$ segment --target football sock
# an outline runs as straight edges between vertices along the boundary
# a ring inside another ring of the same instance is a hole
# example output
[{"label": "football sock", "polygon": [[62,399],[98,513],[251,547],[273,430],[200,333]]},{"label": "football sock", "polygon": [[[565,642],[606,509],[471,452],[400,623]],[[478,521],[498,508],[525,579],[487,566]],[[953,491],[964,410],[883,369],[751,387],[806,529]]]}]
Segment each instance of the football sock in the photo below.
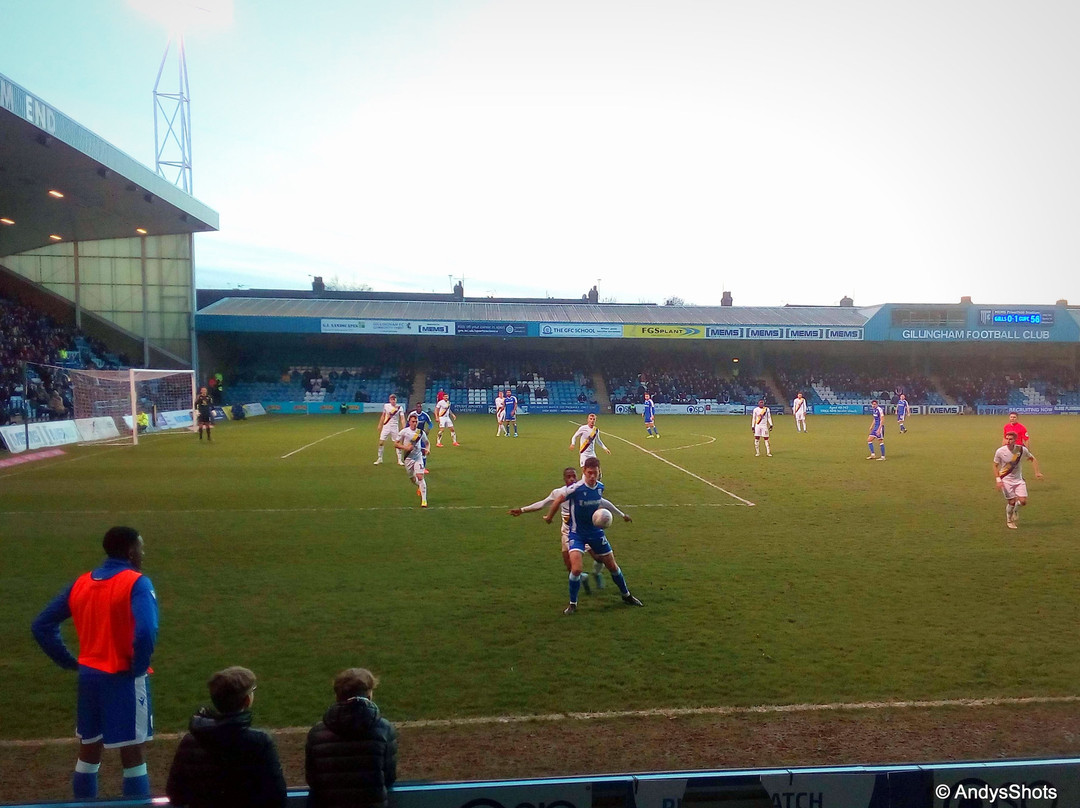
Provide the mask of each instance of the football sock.
[{"label": "football sock", "polygon": [[1014,512],[1014,508],[1012,504],[1007,504],[1005,509],[1006,513],[1006,517],[1007,521],[1012,521],[1013,516]]},{"label": "football sock", "polygon": [[384,456],[384,446],[380,444],[378,448],[378,460],[382,460]]},{"label": "football sock", "polygon": [[75,799],[93,799],[97,797],[98,787],[98,774],[100,763],[92,764],[78,759],[72,779],[73,792]]},{"label": "football sock", "polygon": [[873,442],[871,441],[872,442],[868,442],[868,447],[870,455],[873,456],[875,453]]},{"label": "football sock", "polygon": [[881,457],[883,457],[884,458],[886,453],[884,441],[879,444],[880,453]]},{"label": "football sock", "polygon": [[123,769],[123,787],[122,792],[125,797],[150,797],[150,786],[146,763],[137,766]]},{"label": "football sock", "polygon": [[397,459],[399,463],[403,462],[403,458],[402,451],[400,450],[396,450],[396,453]]},{"label": "football sock", "polygon": [[451,438],[452,442],[457,442],[456,433],[456,431],[452,429],[451,432]]},{"label": "football sock", "polygon": [[581,586],[581,575],[571,573],[569,577],[569,592],[570,602],[576,604]]},{"label": "football sock", "polygon": [[602,561],[594,561],[593,574],[599,576],[604,572],[605,566]]},{"label": "football sock", "polygon": [[621,566],[617,568],[611,575],[612,579],[615,583],[623,595],[629,595],[629,590],[626,584],[625,579],[621,570]]}]

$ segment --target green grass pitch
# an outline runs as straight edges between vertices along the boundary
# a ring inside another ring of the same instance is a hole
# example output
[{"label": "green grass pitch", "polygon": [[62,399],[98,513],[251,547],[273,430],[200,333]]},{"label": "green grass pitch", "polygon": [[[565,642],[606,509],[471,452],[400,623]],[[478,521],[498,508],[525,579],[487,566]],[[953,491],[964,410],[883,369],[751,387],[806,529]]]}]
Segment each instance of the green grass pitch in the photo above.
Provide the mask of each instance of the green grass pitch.
[{"label": "green grass pitch", "polygon": [[380,674],[379,706],[395,720],[712,706],[1074,695],[1080,660],[1080,561],[1075,524],[1080,422],[1063,416],[1026,419],[1046,480],[1037,481],[1026,463],[1031,499],[1016,531],[1006,530],[1003,499],[992,483],[992,460],[1005,419],[988,417],[914,417],[905,436],[888,421],[887,463],[865,461],[868,417],[811,416],[808,434],[796,434],[791,417],[778,417],[771,458],[754,458],[749,417],[660,417],[661,440],[646,440],[639,417],[605,415],[599,421],[612,455],[601,455],[607,496],[635,519],[608,532],[640,610],[623,606],[613,586],[582,598],[577,616],[560,614],[568,599],[557,528],[534,514],[512,519],[505,511],[545,497],[577,455],[567,447],[579,416],[522,416],[519,439],[496,438],[492,417],[463,415],[458,420],[461,448],[432,449],[426,512],[394,459],[375,467],[376,416],[267,417],[218,426],[212,446],[188,433],[148,437],[137,447],[73,447],[62,457],[0,471],[0,739],[68,737],[73,724],[74,676],[53,666],[29,636],[31,619],[63,585],[101,560],[100,537],[113,524],[132,524],[142,532],[162,617],[153,684],[158,732],[182,730],[193,708],[206,702],[205,681],[212,671],[231,664],[249,665],[260,677],[259,719],[264,726],[310,726],[331,698],[330,679],[344,666],[365,665]]}]

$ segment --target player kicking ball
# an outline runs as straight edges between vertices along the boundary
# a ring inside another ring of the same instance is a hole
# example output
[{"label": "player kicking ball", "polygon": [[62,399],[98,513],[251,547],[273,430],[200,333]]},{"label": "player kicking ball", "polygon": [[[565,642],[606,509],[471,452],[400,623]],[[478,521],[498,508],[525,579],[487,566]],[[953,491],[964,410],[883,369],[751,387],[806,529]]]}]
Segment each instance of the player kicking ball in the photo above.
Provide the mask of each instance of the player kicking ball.
[{"label": "player kicking ball", "polygon": [[[615,560],[613,550],[604,533],[605,519],[594,518],[598,511],[610,520],[611,512],[600,509],[604,486],[598,479],[600,466],[598,458],[590,457],[584,462],[583,479],[567,487],[556,498],[543,518],[549,525],[565,500],[570,502],[570,521],[568,538],[570,562],[569,588],[570,602],[563,612],[567,616],[575,614],[578,606],[578,595],[581,587],[583,554],[590,549],[606,566],[622,595],[623,603],[632,606],[643,606],[642,602],[630,593],[622,572]],[[631,522],[631,516],[623,514],[624,521]]]},{"label": "player kicking ball", "polygon": [[423,462],[424,456],[428,450],[423,447],[423,437],[418,427],[418,419],[416,413],[410,413],[408,420],[408,426],[401,430],[394,445],[404,456],[404,465],[411,481],[415,484],[421,497],[421,508],[428,508],[426,481]]},{"label": "player kicking ball", "polygon": [[1006,511],[1006,524],[1009,529],[1017,529],[1019,509],[1027,505],[1028,492],[1022,473],[1022,462],[1026,458],[1032,462],[1036,478],[1043,479],[1037,460],[1024,445],[1017,443],[1018,435],[1016,431],[1008,431],[1005,436],[1007,443],[996,451],[994,457],[994,464],[997,489],[1002,491],[1007,502]]}]

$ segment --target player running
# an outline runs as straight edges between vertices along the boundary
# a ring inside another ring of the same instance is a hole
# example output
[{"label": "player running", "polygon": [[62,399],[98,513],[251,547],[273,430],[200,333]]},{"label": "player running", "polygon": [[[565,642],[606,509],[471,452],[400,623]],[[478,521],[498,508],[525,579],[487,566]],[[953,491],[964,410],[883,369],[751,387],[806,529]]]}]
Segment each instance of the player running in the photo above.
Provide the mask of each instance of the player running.
[{"label": "player running", "polygon": [[994,463],[997,488],[1002,491],[1007,502],[1006,511],[1006,523],[1008,528],[1017,529],[1018,516],[1020,507],[1026,506],[1028,494],[1026,483],[1023,478],[1021,465],[1025,457],[1032,462],[1037,480],[1043,478],[1038,462],[1025,445],[1018,444],[1018,432],[1010,431],[1005,435],[1007,443],[995,452]]},{"label": "player running", "polygon": [[424,456],[428,451],[422,445],[423,438],[422,433],[418,426],[418,419],[415,413],[409,413],[408,426],[401,430],[394,444],[399,451],[405,453],[404,465],[411,481],[417,486],[418,493],[421,497],[421,508],[428,508],[427,493],[427,487],[423,462]]},{"label": "player running", "polygon": [[[570,563],[569,588],[570,602],[563,612],[567,616],[576,613],[578,596],[581,587],[583,554],[590,548],[604,563],[622,595],[625,605],[642,606],[642,602],[630,593],[622,572],[615,560],[613,550],[606,538],[603,529],[593,525],[592,516],[604,500],[603,494],[604,484],[598,480],[600,465],[596,457],[591,457],[584,462],[583,479],[567,487],[556,498],[543,518],[549,524],[564,501],[570,501],[570,521],[568,538]],[[627,522],[633,521],[629,515],[623,513],[622,518]]]},{"label": "player running", "polygon": [[212,397],[209,395],[206,387],[201,387],[198,396],[194,399],[193,408],[196,413],[199,440],[201,441],[203,437],[203,431],[205,427],[207,440],[209,443],[212,439],[211,431],[213,418],[212,413],[213,404]]},{"label": "player running", "polygon": [[647,434],[646,438],[659,438],[660,435],[654,423],[655,405],[649,393],[644,393],[643,418]]},{"label": "player running", "polygon": [[795,420],[797,432],[801,432],[805,433],[807,430],[806,426],[807,404],[802,392],[798,392],[792,404],[792,412]]},{"label": "player running", "polygon": [[[884,417],[885,413],[883,408],[879,406],[877,399],[871,401],[871,413],[873,417],[873,421],[868,436],[868,448],[870,453],[866,459],[871,460],[878,459],[882,461],[886,459],[885,453],[884,432]],[[880,458],[875,457],[873,440],[878,440],[880,451]]]},{"label": "player running", "polygon": [[579,454],[579,465],[583,468],[588,457],[596,458],[596,445],[610,455],[610,451],[603,442],[600,436],[599,430],[596,426],[596,413],[590,413],[587,417],[587,423],[578,428],[571,440],[570,449],[578,448]]},{"label": "player running", "polygon": [[513,425],[515,439],[518,435],[517,423],[516,419],[518,406],[518,400],[515,394],[511,390],[507,390],[504,397],[504,427],[506,436],[510,437],[510,425]]},{"label": "player running", "polygon": [[773,423],[771,411],[765,404],[765,399],[760,399],[757,406],[752,413],[752,431],[754,435],[755,457],[760,456],[760,441],[764,439],[767,456],[772,457],[769,438]]},{"label": "player running", "polygon": [[[379,424],[379,430],[378,457],[373,464],[378,465],[383,463],[385,441],[389,438],[396,447],[402,425],[404,414],[401,406],[397,404],[397,395],[392,393],[389,397],[388,403],[384,404]],[[396,451],[398,464],[405,466],[400,448]]]},{"label": "player running", "polygon": [[906,417],[909,411],[909,407],[905,394],[900,394],[896,409],[897,420],[899,427],[899,432],[902,434],[907,432],[906,425]]},{"label": "player running", "polygon": [[505,399],[501,389],[495,399],[495,411],[497,422],[497,431],[496,436],[501,436],[505,434],[504,418],[505,416]]},{"label": "player running", "polygon": [[[564,493],[567,486],[573,485],[578,481],[576,469],[567,466],[563,473],[564,485],[556,488],[545,499],[520,508],[509,509],[508,513],[515,517],[525,513],[544,510],[554,502],[556,498]],[[561,552],[567,572],[571,572],[571,564],[569,550],[569,533],[570,511],[569,500],[564,500],[561,505]],[[590,555],[599,566],[594,572],[597,589],[601,589],[605,586],[602,575],[603,565],[598,556],[589,548]],[[609,509],[614,514],[621,517],[626,516],[611,503],[602,499],[601,506]],[[581,582],[586,594],[591,594],[589,575],[583,572]]]},{"label": "player running", "polygon": [[451,410],[451,403],[447,394],[442,394],[442,398],[436,403],[435,413],[438,424],[438,429],[436,447],[442,447],[442,436],[444,428],[449,428],[451,432],[451,437],[453,446],[459,446],[456,436],[456,432],[453,423],[457,416]]}]

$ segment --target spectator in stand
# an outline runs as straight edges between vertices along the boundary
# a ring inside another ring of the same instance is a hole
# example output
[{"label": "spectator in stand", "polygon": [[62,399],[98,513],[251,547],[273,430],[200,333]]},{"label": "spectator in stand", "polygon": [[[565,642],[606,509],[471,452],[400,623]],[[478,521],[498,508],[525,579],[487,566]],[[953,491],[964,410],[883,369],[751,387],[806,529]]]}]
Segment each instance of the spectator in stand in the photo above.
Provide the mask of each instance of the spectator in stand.
[{"label": "spectator in stand", "polygon": [[187,808],[284,808],[287,800],[286,786],[275,743],[268,732],[251,728],[251,710],[257,685],[255,675],[247,668],[234,666],[215,673],[207,683],[214,709],[203,707],[190,719],[189,729],[177,748],[168,777],[166,792],[172,805]]},{"label": "spectator in stand", "polygon": [[370,671],[362,668],[350,668],[338,674],[332,682],[336,701],[328,708],[323,717],[308,733],[305,751],[305,774],[309,789],[309,808],[380,808],[389,804],[388,791],[396,781],[398,742],[396,729],[381,715],[371,696],[379,681]]}]

